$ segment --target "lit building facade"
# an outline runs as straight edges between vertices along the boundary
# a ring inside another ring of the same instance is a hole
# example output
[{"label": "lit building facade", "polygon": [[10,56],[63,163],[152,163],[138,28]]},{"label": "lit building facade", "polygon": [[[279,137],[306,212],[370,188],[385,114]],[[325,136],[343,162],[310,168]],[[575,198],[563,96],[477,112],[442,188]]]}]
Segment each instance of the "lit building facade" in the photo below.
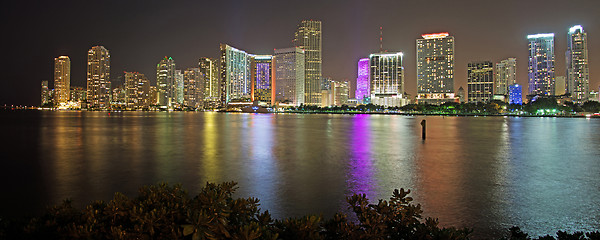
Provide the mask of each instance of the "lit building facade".
[{"label": "lit building facade", "polygon": [[203,92],[205,101],[211,103],[216,103],[220,101],[220,85],[219,76],[220,78],[219,69],[219,65],[217,60],[215,59],[203,57],[199,59],[199,69],[204,79],[204,85]]},{"label": "lit building facade", "polygon": [[449,33],[445,32],[443,33],[423,34],[421,39],[417,39],[416,43],[417,47],[417,99],[419,102],[440,103],[450,101],[455,101],[454,92],[454,37],[449,35]]},{"label": "lit building facade", "polygon": [[495,69],[496,69],[494,84],[494,95],[502,95],[504,96],[508,95],[508,86],[516,83],[516,58],[510,58],[503,60],[500,63],[496,63]]},{"label": "lit building facade", "polygon": [[251,56],[244,51],[237,49],[225,44],[220,44],[221,54],[221,94],[220,92],[221,100],[221,105],[225,106],[233,100],[238,101],[245,101],[251,98]]},{"label": "lit building facade", "polygon": [[481,62],[476,62],[468,63],[467,76],[468,74],[468,87],[467,92],[468,102],[487,102],[492,100],[494,85],[494,67],[492,61],[483,61]]},{"label": "lit building facade", "polygon": [[175,70],[175,82],[174,89],[175,101],[178,105],[182,105],[184,100],[184,75],[181,70]]},{"label": "lit building facade", "polygon": [[547,33],[543,34],[528,35],[529,47],[528,77],[529,81],[529,87],[528,89],[529,95],[555,95],[555,90],[554,81],[555,69],[554,64],[555,60],[554,47],[554,33]]},{"label": "lit building facade", "polygon": [[66,106],[70,98],[70,70],[71,64],[69,56],[60,56],[54,60],[54,102],[55,106]]},{"label": "lit building facade", "polygon": [[522,86],[518,84],[513,84],[509,86],[509,96],[508,100],[509,104],[517,104],[521,105],[522,103]]},{"label": "lit building facade", "polygon": [[376,105],[389,106],[401,106],[405,105],[405,101],[403,100],[404,86],[404,79],[403,56],[403,52],[395,52],[393,53],[380,53],[370,54],[369,59],[369,67],[370,69],[369,74],[370,84],[371,102]]},{"label": "lit building facade", "polygon": [[175,61],[170,57],[165,56],[157,65],[157,79],[158,101],[158,105],[165,106],[171,106],[175,101],[176,84],[175,83],[175,75],[176,68]]},{"label": "lit building facade", "polygon": [[588,48],[587,47],[587,34],[579,24],[570,28],[568,33],[567,42],[568,42],[566,54],[566,91],[571,94],[573,102],[578,103],[582,103],[588,100],[590,91],[589,84]]},{"label": "lit building facade", "polygon": [[71,106],[75,106],[79,108],[81,107],[81,104],[85,103],[87,100],[87,90],[82,87],[71,87],[70,92],[70,98]]},{"label": "lit building facade", "polygon": [[253,55],[251,58],[251,77],[252,81],[251,100],[256,101],[265,102],[271,105],[275,105],[275,91],[276,87],[274,79],[275,79],[276,69],[274,65],[275,61],[274,57],[270,55]]},{"label": "lit building facade", "polygon": [[195,108],[203,108],[204,92],[204,88],[205,80],[203,74],[199,68],[189,68],[184,71],[183,80],[183,97],[184,95],[183,104],[185,106]]},{"label": "lit building facade", "polygon": [[87,61],[88,59],[87,72],[87,107],[94,109],[107,109],[110,105],[110,55],[108,50],[103,46],[93,46],[88,52]]},{"label": "lit building facade", "polygon": [[305,54],[305,65],[304,63],[305,71],[305,97],[304,104],[321,104],[321,91],[322,67],[322,25],[321,21],[307,20],[303,20],[298,26],[296,31],[294,40],[295,46],[304,50]]},{"label": "lit building facade", "polygon": [[297,47],[291,48],[275,49],[274,53],[275,59],[275,74],[276,102],[289,103],[297,106],[303,104],[305,99],[305,51]]},{"label": "lit building facade", "polygon": [[43,106],[49,103],[50,103],[51,99],[50,91],[48,83],[48,81],[42,81],[41,84],[41,106]]},{"label": "lit building facade", "polygon": [[127,108],[132,109],[137,109],[146,107],[150,105],[149,93],[150,91],[150,84],[147,78],[144,74],[136,72],[125,72],[124,76],[125,80],[124,82],[125,90],[125,103]]},{"label": "lit building facade", "polygon": [[363,102],[365,98],[370,96],[370,87],[369,74],[370,62],[369,58],[363,58],[358,61],[358,68],[356,84],[356,88],[355,97],[359,102]]}]

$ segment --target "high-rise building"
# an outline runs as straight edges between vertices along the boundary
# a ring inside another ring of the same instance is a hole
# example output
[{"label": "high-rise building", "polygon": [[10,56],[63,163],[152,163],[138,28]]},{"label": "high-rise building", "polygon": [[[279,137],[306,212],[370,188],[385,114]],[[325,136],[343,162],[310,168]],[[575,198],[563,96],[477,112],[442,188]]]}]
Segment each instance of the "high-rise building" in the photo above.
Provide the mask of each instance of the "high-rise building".
[{"label": "high-rise building", "polygon": [[421,39],[416,39],[417,51],[417,85],[418,91],[417,100],[420,102],[426,102],[438,104],[443,102],[456,101],[454,94],[454,37],[449,35],[448,32],[441,33],[423,34]]},{"label": "high-rise building", "polygon": [[43,106],[49,103],[51,99],[50,92],[48,85],[48,81],[42,81],[41,86],[41,105],[39,106]]},{"label": "high-rise building", "polygon": [[175,83],[174,88],[175,102],[180,105],[183,104],[184,98],[184,76],[181,70],[175,70]]},{"label": "high-rise building", "polygon": [[349,86],[348,82],[344,81],[335,81],[333,87],[332,86],[333,92],[333,105],[337,106],[341,106],[348,103],[349,93]]},{"label": "high-rise building", "polygon": [[71,87],[70,92],[70,100],[76,108],[77,107],[81,107],[81,104],[86,102],[87,100],[87,90],[82,87]]},{"label": "high-rise building", "polygon": [[544,34],[536,34],[527,36],[529,43],[529,60],[528,67],[529,89],[528,88],[529,95],[555,95],[554,79],[555,69],[554,64],[555,60],[554,47],[554,33],[546,33]]},{"label": "high-rise building", "polygon": [[566,77],[564,76],[555,76],[555,95],[559,96],[562,95],[566,94]]},{"label": "high-rise building", "polygon": [[157,86],[150,86],[149,89],[149,105],[158,105],[158,91]]},{"label": "high-rise building", "polygon": [[242,100],[243,102],[251,98],[251,72],[250,67],[251,56],[244,51],[237,49],[226,44],[220,44],[221,54],[221,94],[220,92],[222,106],[226,106],[232,100],[238,101]]},{"label": "high-rise building", "polygon": [[468,63],[468,67],[467,71],[468,75],[468,88],[467,90],[468,102],[487,102],[491,100],[493,95],[494,73],[494,69],[492,61],[483,61],[481,62],[476,62]]},{"label": "high-rise building", "polygon": [[275,65],[276,71],[275,75],[276,101],[286,103],[290,103],[297,106],[303,104],[305,99],[305,52],[301,49],[297,47],[291,48],[275,49],[274,53],[275,59]]},{"label": "high-rise building", "polygon": [[88,59],[87,72],[87,103],[88,108],[97,109],[107,109],[110,105],[110,55],[108,50],[103,46],[93,46],[88,52],[87,61]]},{"label": "high-rise building", "polygon": [[[112,88],[111,104],[115,107],[122,108],[126,108],[126,96],[127,98],[126,90],[124,85],[118,85]],[[124,75],[123,78],[125,77]]]},{"label": "high-rise building", "polygon": [[504,60],[503,59],[500,63],[496,63],[495,69],[496,69],[494,84],[494,90],[493,95],[502,95],[504,96],[508,95],[508,86],[516,83],[516,58],[509,58]]},{"label": "high-rise building", "polygon": [[67,56],[60,56],[57,58],[55,58],[54,65],[55,65],[54,72],[54,90],[55,88],[54,96],[54,100],[55,106],[66,106],[70,98],[70,58]]},{"label": "high-rise building", "polygon": [[391,106],[401,106],[405,105],[405,101],[403,100],[404,86],[404,79],[403,56],[402,52],[386,52],[382,53],[378,53],[370,54],[369,59],[369,73],[371,101],[374,105]]},{"label": "high-rise building", "polygon": [[370,92],[369,69],[369,62],[370,64],[369,58],[363,58],[358,61],[358,71],[357,75],[358,75],[356,82],[356,87],[355,98],[361,102],[365,97],[369,97],[370,96]]},{"label": "high-rise building", "polygon": [[587,38],[587,34],[579,24],[570,28],[568,33],[567,42],[568,42],[566,54],[566,75],[567,79],[566,83],[567,87],[567,92],[571,94],[572,102],[579,103],[583,103],[589,99],[588,95],[590,91],[589,86],[589,74],[588,59]]},{"label": "high-rise building", "polygon": [[[219,77],[220,77],[218,60],[204,57],[199,59],[199,68],[201,73],[204,78],[204,90],[203,88],[204,99],[207,103],[216,103],[220,101],[220,84]],[[211,104],[209,105],[215,105]]]},{"label": "high-rise building", "polygon": [[171,57],[165,57],[157,64],[157,79],[158,101],[158,105],[165,106],[170,106],[176,102],[175,97],[176,88],[175,79],[175,73],[176,69],[175,62]]},{"label": "high-rise building", "polygon": [[150,105],[149,92],[150,94],[150,84],[148,80],[144,74],[136,72],[125,72],[124,78],[125,92],[125,101],[127,108],[132,109],[137,109],[146,107]]},{"label": "high-rise building", "polygon": [[320,86],[322,78],[322,25],[321,21],[309,20],[303,20],[298,26],[295,33],[294,44],[305,51],[305,65],[304,63],[305,71],[305,97],[304,104],[312,104],[316,105],[321,104],[321,86]]},{"label": "high-rise building", "polygon": [[274,66],[275,60],[273,56],[269,55],[252,55],[251,58],[251,80],[252,78],[251,86],[252,84],[251,97],[252,101],[256,101],[265,102],[271,105],[275,105],[275,94],[276,84],[274,80],[276,75],[275,76],[276,67]]},{"label": "high-rise building", "polygon": [[183,94],[184,96],[183,105],[188,107],[197,108],[203,108],[203,103],[205,98],[203,93],[204,87],[205,82],[203,74],[199,68],[189,68],[184,71],[183,83],[184,81],[184,88]]},{"label": "high-rise building", "polygon": [[516,83],[509,86],[509,104],[517,104],[521,105],[522,103],[522,86]]}]

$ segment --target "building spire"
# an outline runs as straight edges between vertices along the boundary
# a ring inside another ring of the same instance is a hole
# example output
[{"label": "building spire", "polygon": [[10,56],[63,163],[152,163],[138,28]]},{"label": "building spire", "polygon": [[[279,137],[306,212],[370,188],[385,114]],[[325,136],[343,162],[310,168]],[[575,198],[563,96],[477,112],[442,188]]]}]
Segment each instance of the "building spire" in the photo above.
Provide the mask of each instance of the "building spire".
[{"label": "building spire", "polygon": [[383,47],[383,31],[381,25],[380,27],[380,52],[384,52]]}]

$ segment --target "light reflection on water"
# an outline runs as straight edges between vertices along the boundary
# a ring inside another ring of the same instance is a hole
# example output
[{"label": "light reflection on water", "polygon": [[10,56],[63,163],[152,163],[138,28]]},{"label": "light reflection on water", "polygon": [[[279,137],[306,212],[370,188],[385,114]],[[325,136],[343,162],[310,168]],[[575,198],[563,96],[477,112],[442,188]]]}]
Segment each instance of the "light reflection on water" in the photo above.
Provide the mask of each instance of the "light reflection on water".
[{"label": "light reflection on water", "polygon": [[[384,115],[307,115],[281,114],[165,113],[128,112],[122,113],[87,112],[16,112],[1,114],[1,128],[5,135],[1,149],[6,157],[0,162],[2,182],[15,182],[15,186],[7,186],[0,215],[35,214],[46,205],[59,203],[62,199],[71,198],[81,205],[97,199],[109,200],[116,191],[133,196],[141,185],[160,182],[181,183],[193,194],[207,182],[238,181],[239,185],[238,196],[252,196],[261,199],[261,209],[270,211],[277,218],[315,213],[328,217],[337,211],[346,211],[345,197],[355,193],[365,193],[372,201],[389,198],[394,188],[410,188],[416,203],[422,204],[426,216],[438,217],[443,226],[475,226],[476,236],[487,236],[504,232],[509,226],[518,225],[533,235],[552,233],[559,229],[570,230],[600,230],[600,152],[598,148],[600,137],[596,132],[600,124],[596,119],[470,117],[415,117]],[[425,141],[421,140],[421,119],[427,119],[428,136]]]}]

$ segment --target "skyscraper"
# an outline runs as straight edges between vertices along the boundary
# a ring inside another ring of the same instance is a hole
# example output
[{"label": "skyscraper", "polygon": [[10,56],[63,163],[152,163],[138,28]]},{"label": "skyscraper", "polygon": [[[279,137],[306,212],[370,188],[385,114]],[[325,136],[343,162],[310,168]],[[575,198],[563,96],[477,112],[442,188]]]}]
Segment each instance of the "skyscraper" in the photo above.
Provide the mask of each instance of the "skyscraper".
[{"label": "skyscraper", "polygon": [[490,61],[484,61],[480,62],[476,62],[468,63],[468,91],[467,89],[468,102],[487,102],[492,99],[493,91],[494,78],[493,63]]},{"label": "skyscraper", "polygon": [[176,103],[180,105],[183,104],[184,98],[184,76],[181,70],[175,70],[175,82],[173,92],[174,90],[174,98]]},{"label": "skyscraper", "polygon": [[567,92],[571,94],[572,101],[576,103],[583,103],[589,99],[589,74],[588,59],[587,38],[587,34],[579,24],[570,28],[568,33],[567,42],[568,42],[566,54],[566,78]]},{"label": "skyscraper", "polygon": [[125,80],[125,101],[127,108],[132,109],[137,109],[149,106],[150,104],[149,93],[150,95],[150,84],[148,80],[144,74],[136,72],[125,72],[124,76]]},{"label": "skyscraper", "polygon": [[504,96],[508,95],[508,86],[516,83],[516,58],[510,58],[503,60],[499,63],[496,63],[495,67],[496,71],[494,83],[494,90],[493,94],[496,95],[504,95]]},{"label": "skyscraper", "polygon": [[158,105],[165,106],[171,106],[171,104],[175,102],[175,91],[176,87],[175,84],[175,61],[170,57],[165,56],[157,65],[157,79],[158,101]]},{"label": "skyscraper", "polygon": [[443,32],[444,33],[423,34],[421,39],[416,39],[417,51],[417,87],[418,93],[417,98],[419,102],[440,103],[450,101],[455,101],[454,96],[454,37],[449,35],[449,33]]},{"label": "skyscraper", "polygon": [[529,89],[529,95],[555,95],[554,78],[555,70],[554,63],[555,59],[554,50],[554,33],[547,33],[543,34],[527,35],[529,43],[529,62],[528,67]]},{"label": "skyscraper", "polygon": [[70,96],[70,58],[67,56],[60,56],[57,58],[55,58],[54,79],[54,100],[55,106],[62,106],[60,105],[66,106],[69,100]]},{"label": "skyscraper", "polygon": [[204,98],[203,93],[205,80],[204,82],[204,76],[199,68],[189,68],[184,71],[183,82],[184,83],[183,94],[184,98],[183,103],[184,106],[195,108],[203,108],[203,102]]},{"label": "skyscraper", "polygon": [[305,104],[321,104],[321,90],[322,68],[322,25],[321,21],[309,20],[303,20],[298,26],[295,33],[294,44],[305,51],[305,65],[304,63],[305,71]]},{"label": "skyscraper", "polygon": [[87,94],[88,108],[97,109],[105,109],[109,107],[110,103],[110,55],[108,50],[103,46],[93,46],[88,52],[87,79]]},{"label": "skyscraper", "polygon": [[41,105],[39,106],[43,106],[49,103],[50,101],[51,96],[50,95],[50,91],[48,85],[48,81],[42,81],[41,86]]},{"label": "skyscraper", "polygon": [[207,58],[204,57],[199,59],[199,69],[204,78],[204,88],[203,90],[204,98],[207,102],[214,103],[220,101],[220,96],[219,65],[217,59]]},{"label": "skyscraper", "polygon": [[304,103],[305,97],[305,51],[297,47],[291,48],[275,49],[274,53],[275,59],[275,65],[276,71],[275,75],[276,101],[281,102],[289,102],[297,106]]},{"label": "skyscraper", "polygon": [[564,76],[555,76],[555,95],[557,95],[557,96],[566,94],[566,77]]},{"label": "skyscraper", "polygon": [[252,92],[251,90],[252,101],[257,101],[266,102],[271,105],[275,105],[275,94],[276,84],[274,80],[275,78],[275,65],[274,67],[275,60],[273,56],[269,55],[253,55],[251,58],[251,66]]},{"label": "skyscraper", "polygon": [[244,51],[234,48],[226,44],[220,44],[221,54],[221,95],[221,105],[226,106],[231,100],[248,100],[251,96],[251,76],[250,64],[251,58],[249,54]]},{"label": "skyscraper", "polygon": [[400,106],[405,105],[402,99],[404,91],[404,83],[403,52],[396,52],[390,53],[384,52],[386,53],[378,53],[370,54],[369,59],[369,65],[370,69],[369,74],[370,84],[371,102],[376,105],[389,106]]},{"label": "skyscraper", "polygon": [[358,61],[358,71],[357,75],[358,75],[356,82],[356,89],[355,98],[361,102],[366,97],[370,97],[370,93],[369,70],[369,58],[363,58]]}]

